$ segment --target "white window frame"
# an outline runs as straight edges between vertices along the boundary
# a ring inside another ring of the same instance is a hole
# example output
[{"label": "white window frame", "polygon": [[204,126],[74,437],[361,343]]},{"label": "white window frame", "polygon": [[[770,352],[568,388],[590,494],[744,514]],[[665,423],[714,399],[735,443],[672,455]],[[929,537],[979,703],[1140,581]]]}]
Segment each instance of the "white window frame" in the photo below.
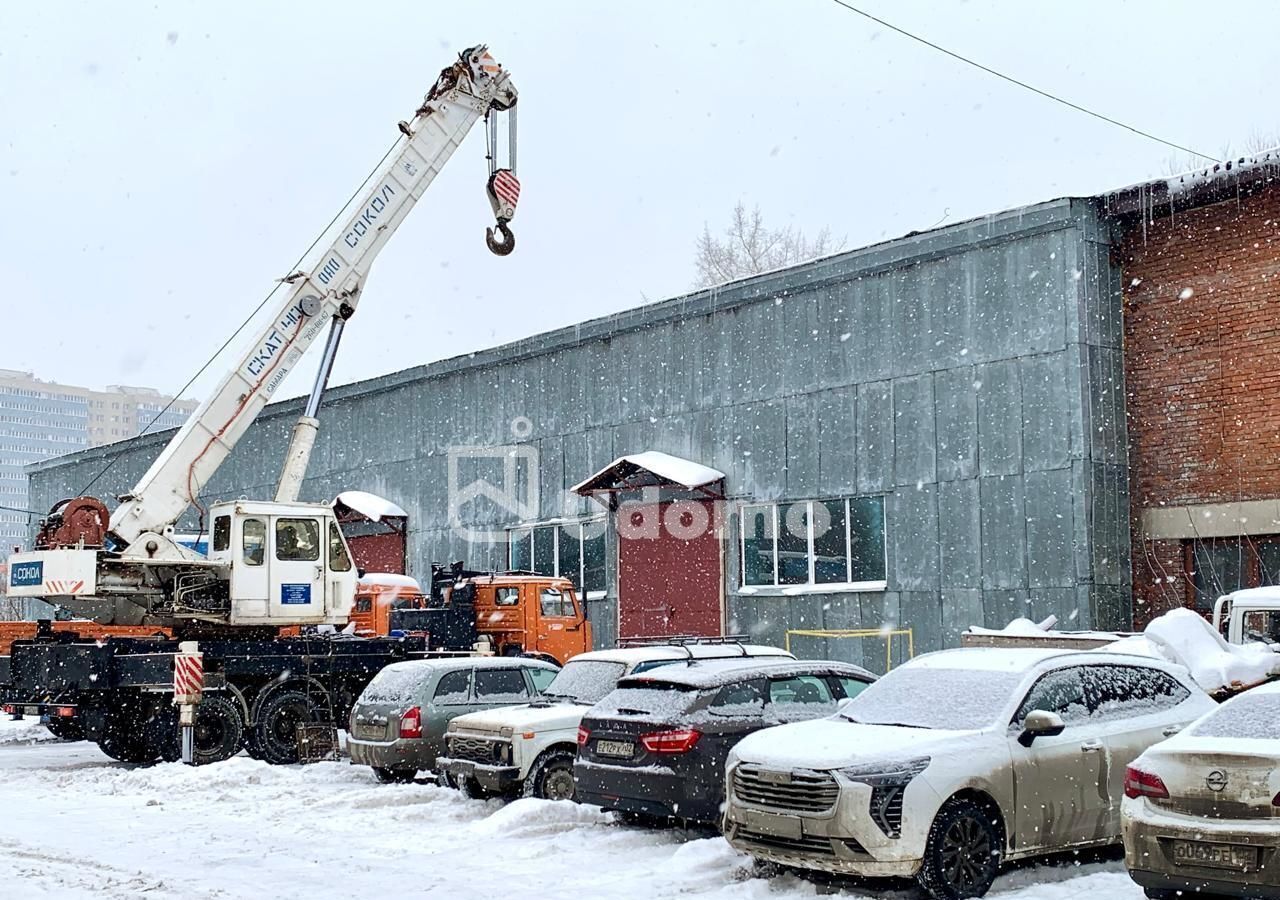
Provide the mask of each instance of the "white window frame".
[{"label": "white window frame", "polygon": [[[532,566],[534,549],[532,535],[534,529],[549,527],[553,528],[553,566],[556,574],[551,577],[565,577],[574,583],[576,592],[579,584],[583,585],[582,598],[586,600],[600,600],[607,596],[607,590],[585,590],[585,559],[583,529],[588,526],[606,527],[606,517],[602,516],[580,518],[548,520],[534,522],[526,522],[508,527],[508,567],[512,566],[513,545],[517,536],[524,537],[526,532],[530,540],[530,562]],[[560,571],[560,545],[561,535],[568,527],[577,527],[579,549],[578,573],[576,577],[565,575]]]},{"label": "white window frame", "polygon": [[[738,580],[738,594],[774,595],[779,596],[815,593],[868,592],[885,591],[887,587],[888,520],[884,513],[884,495],[855,495],[851,496],[756,502],[743,501],[738,508],[739,553]],[[850,501],[877,498],[882,504],[883,543],[885,579],[852,582],[851,522]],[[814,504],[827,502],[841,499],[844,503],[844,517],[846,580],[842,582],[815,582],[816,557],[814,543]],[[779,507],[798,503],[806,503],[808,581],[801,584],[778,584]],[[769,506],[772,512],[773,560],[773,585],[750,585],[746,583],[746,529],[744,525],[745,510]]]}]

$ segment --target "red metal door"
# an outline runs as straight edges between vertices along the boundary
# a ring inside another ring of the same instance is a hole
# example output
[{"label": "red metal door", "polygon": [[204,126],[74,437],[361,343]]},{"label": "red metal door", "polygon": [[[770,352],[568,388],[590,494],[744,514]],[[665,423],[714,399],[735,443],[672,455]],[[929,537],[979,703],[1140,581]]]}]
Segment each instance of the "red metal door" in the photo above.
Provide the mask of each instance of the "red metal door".
[{"label": "red metal door", "polygon": [[619,538],[619,638],[686,635],[721,636],[723,629],[723,564],[718,503],[710,500],[678,500],[653,503],[623,503],[617,511],[617,531]]}]

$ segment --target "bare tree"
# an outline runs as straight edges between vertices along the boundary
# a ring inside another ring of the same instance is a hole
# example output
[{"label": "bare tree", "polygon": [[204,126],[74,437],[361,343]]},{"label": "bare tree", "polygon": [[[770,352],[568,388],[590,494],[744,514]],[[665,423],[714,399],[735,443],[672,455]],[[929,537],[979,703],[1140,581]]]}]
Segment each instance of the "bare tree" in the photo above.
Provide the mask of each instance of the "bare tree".
[{"label": "bare tree", "polygon": [[1240,144],[1238,148],[1228,141],[1220,146],[1218,160],[1210,160],[1197,155],[1183,154],[1166,157],[1162,169],[1162,175],[1172,176],[1211,166],[1218,161],[1253,157],[1280,148],[1280,134],[1273,132],[1265,132],[1255,129]]},{"label": "bare tree", "polygon": [[811,238],[795,227],[772,229],[766,226],[758,205],[748,211],[741,201],[734,208],[730,224],[720,236],[713,235],[707,225],[697,240],[695,263],[697,272],[694,286],[701,288],[792,265],[837,252],[844,248],[845,240],[836,241],[825,227]]}]

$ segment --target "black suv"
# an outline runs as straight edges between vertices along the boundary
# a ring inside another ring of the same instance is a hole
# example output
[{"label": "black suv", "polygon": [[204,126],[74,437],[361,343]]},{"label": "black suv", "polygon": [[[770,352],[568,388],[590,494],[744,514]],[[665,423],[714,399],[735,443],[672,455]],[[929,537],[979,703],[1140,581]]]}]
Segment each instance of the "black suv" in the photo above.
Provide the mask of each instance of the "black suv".
[{"label": "black suv", "polygon": [[768,726],[823,717],[835,713],[842,700],[853,697],[877,678],[872,672],[850,664],[822,661],[754,659],[702,661],[672,665],[622,679],[616,688],[586,714],[578,731],[579,752],[574,771],[578,801],[622,812],[632,821],[719,823],[724,799],[724,766],[729,751],[742,737]]}]

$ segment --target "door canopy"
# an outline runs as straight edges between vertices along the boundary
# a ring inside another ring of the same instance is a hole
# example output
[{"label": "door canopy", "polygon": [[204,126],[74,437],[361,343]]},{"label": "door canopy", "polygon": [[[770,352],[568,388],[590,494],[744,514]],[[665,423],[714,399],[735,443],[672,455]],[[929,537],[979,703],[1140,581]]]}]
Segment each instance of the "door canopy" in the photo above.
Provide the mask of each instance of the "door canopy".
[{"label": "door canopy", "polygon": [[647,451],[620,457],[587,479],[570,489],[576,494],[601,499],[600,495],[649,487],[676,488],[710,497],[722,498],[725,473],[692,461],[657,451]]}]

